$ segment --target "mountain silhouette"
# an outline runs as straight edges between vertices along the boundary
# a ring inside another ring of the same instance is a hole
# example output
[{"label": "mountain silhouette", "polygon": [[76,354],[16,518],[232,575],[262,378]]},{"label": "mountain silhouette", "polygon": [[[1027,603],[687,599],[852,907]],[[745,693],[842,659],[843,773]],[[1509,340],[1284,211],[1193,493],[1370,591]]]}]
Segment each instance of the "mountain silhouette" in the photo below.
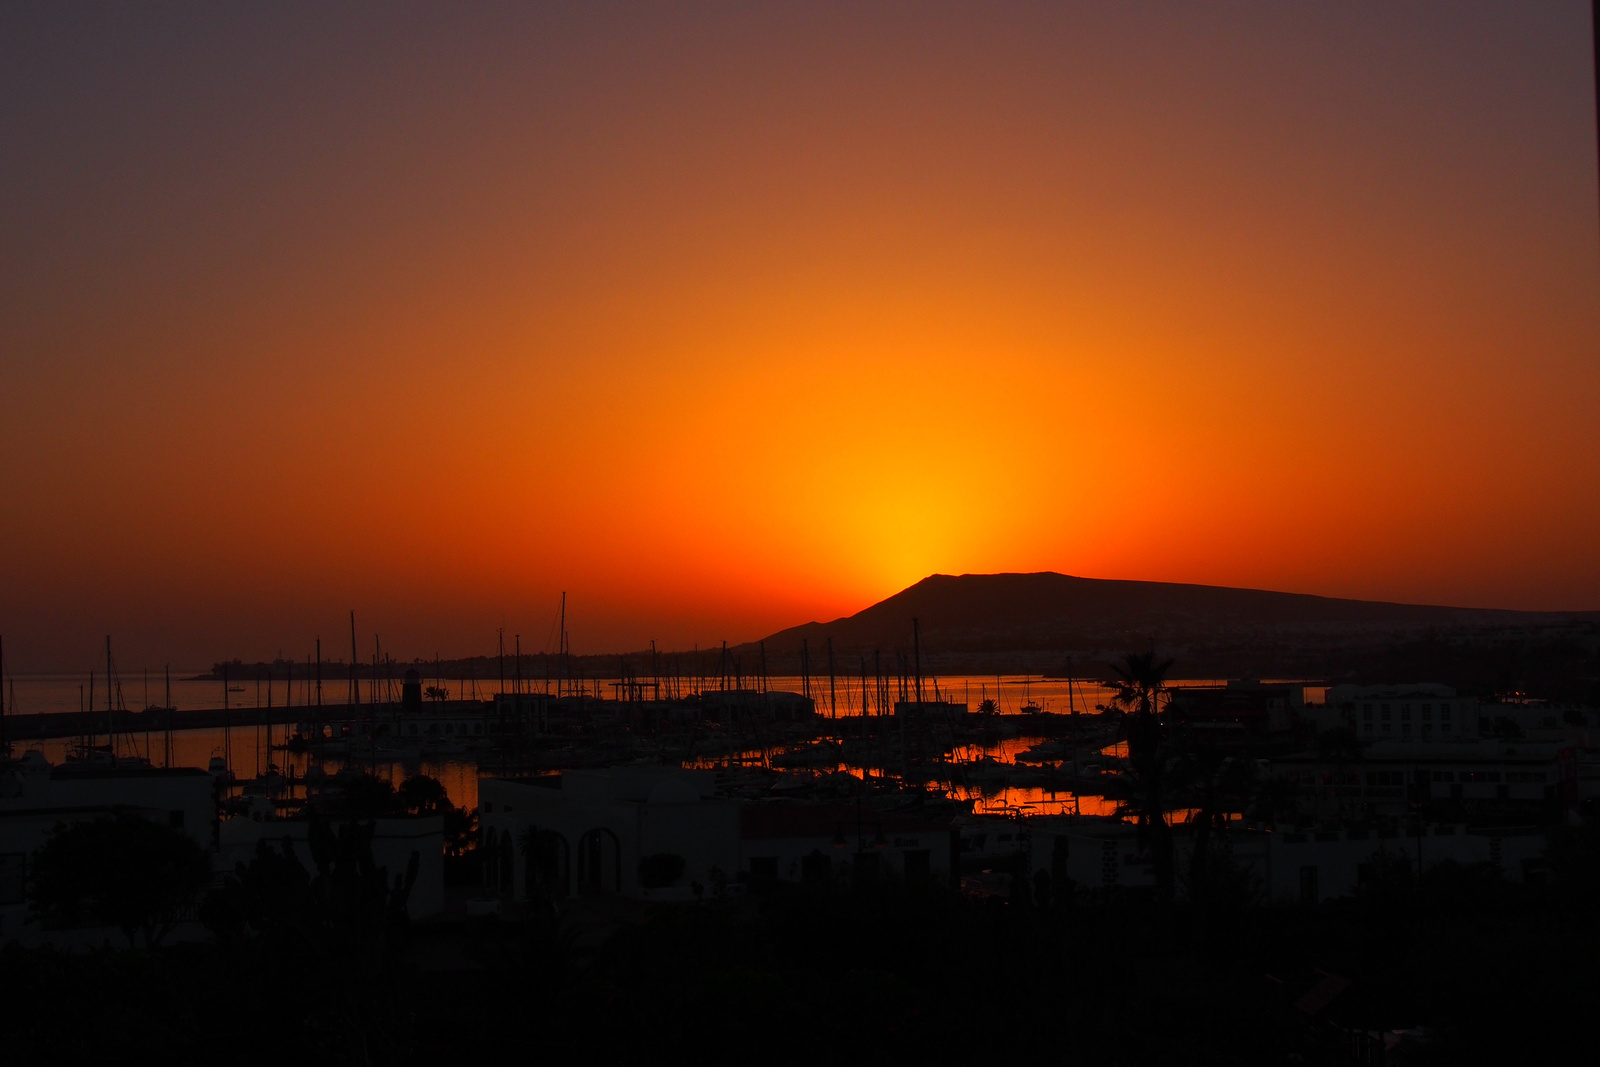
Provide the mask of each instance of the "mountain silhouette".
[{"label": "mountain silhouette", "polygon": [[855,614],[826,623],[810,621],[764,638],[768,650],[788,653],[806,639],[815,653],[829,637],[837,650],[911,648],[911,619],[918,618],[925,650],[953,652],[1088,648],[1149,641],[1188,644],[1298,634],[1336,640],[1344,635],[1467,629],[1596,620],[1600,613],[1518,611],[1354,600],[1284,592],[1189,584],[1086,578],[1051,572],[931,576]]}]

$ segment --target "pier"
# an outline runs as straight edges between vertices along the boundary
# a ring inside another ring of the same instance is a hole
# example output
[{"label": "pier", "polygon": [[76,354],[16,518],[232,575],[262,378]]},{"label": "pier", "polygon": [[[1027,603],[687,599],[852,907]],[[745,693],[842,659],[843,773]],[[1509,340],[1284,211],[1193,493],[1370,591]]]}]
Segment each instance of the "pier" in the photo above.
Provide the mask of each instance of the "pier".
[{"label": "pier", "polygon": [[319,706],[257,707],[182,710],[157,708],[143,711],[71,712],[5,716],[6,735],[13,741],[52,740],[107,733],[108,725],[113,733],[122,734],[263,725],[325,724],[352,720],[373,714],[370,705],[331,704]]}]

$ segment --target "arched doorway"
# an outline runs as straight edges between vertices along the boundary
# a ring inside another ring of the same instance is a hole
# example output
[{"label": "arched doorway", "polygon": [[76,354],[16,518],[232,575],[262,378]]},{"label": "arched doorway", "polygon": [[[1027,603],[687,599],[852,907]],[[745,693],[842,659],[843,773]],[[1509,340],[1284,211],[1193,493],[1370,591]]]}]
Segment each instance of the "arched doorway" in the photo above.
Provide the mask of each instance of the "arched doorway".
[{"label": "arched doorway", "polygon": [[604,828],[597,828],[586,832],[580,841],[578,856],[578,893],[586,895],[621,892],[621,858],[620,839],[611,831]]},{"label": "arched doorway", "polygon": [[510,831],[502,831],[498,851],[498,857],[499,891],[511,895],[514,891],[514,879],[515,867],[514,847]]},{"label": "arched doorway", "polygon": [[565,838],[552,830],[529,827],[522,838],[527,894],[530,900],[540,897],[553,900],[567,897],[570,884],[570,848]]}]

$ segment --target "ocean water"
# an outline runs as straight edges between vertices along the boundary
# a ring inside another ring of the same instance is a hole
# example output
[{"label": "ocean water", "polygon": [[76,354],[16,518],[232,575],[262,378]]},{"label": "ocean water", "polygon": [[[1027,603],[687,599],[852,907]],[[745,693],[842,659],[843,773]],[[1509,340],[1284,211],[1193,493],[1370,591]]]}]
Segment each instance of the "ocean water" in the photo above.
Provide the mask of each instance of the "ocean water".
[{"label": "ocean water", "polygon": [[[118,737],[122,754],[143,756],[157,765],[205,767],[213,757],[225,757],[237,778],[253,778],[275,763],[280,772],[303,779],[313,757],[283,750],[287,728],[243,725],[229,729],[211,728],[173,731],[170,751],[161,732]],[[228,692],[220,681],[192,681],[192,671],[171,680],[141,672],[113,687],[112,704],[132,710],[169,701],[180,711],[237,707],[246,718],[251,709],[316,702],[315,685],[302,680],[232,682]],[[1044,712],[1093,714],[1112,702],[1113,690],[1094,682],[1042,680],[1034,676],[929,676],[924,677],[924,700],[943,699],[966,703],[975,711],[983,699],[995,699],[1002,714],[1026,720],[1021,708],[1032,704]],[[1113,805],[1098,796],[1078,796],[1034,786],[989,788],[951,783],[951,794],[974,802],[974,811],[998,814],[1109,813]],[[74,712],[88,705],[90,685],[87,675],[41,674],[7,677],[6,711],[21,714]],[[465,756],[432,761],[355,761],[397,784],[407,776],[420,773],[439,778],[457,805],[476,806],[479,774],[493,772]],[[827,675],[811,678],[811,691],[821,717],[849,717],[880,712],[878,688],[870,675],[864,690],[860,676],[836,676],[830,693]],[[987,756],[1008,764],[1033,742],[1024,728],[1023,737],[1003,740],[990,749],[963,749],[954,755],[963,761]],[[65,760],[75,739],[28,742],[18,750],[39,749],[54,763]],[[342,704],[349,698],[347,681],[324,679],[323,700]],[[593,678],[582,683],[589,693],[611,695],[616,678]],[[802,679],[776,676],[767,682],[773,690],[801,692]],[[94,710],[107,707],[103,674],[94,680]],[[473,696],[469,685],[446,680],[451,696]],[[364,703],[386,695],[363,680],[361,698]],[[699,680],[683,679],[675,685],[680,692],[694,692]],[[480,684],[476,695],[487,698],[499,686]],[[338,771],[341,760],[323,759],[323,768]],[[1217,684],[1209,680],[1184,680],[1173,685]],[[898,698],[897,682],[890,680],[890,701]],[[524,688],[546,692],[543,680]],[[1320,691],[1312,690],[1307,698],[1320,698]]]}]

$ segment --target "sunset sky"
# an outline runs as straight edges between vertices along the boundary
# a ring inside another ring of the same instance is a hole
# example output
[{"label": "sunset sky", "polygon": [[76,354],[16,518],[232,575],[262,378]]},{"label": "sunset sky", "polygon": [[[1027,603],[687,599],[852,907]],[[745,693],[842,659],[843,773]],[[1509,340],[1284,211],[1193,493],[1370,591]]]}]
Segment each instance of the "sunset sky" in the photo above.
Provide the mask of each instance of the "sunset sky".
[{"label": "sunset sky", "polygon": [[0,14],[0,625],[9,671],[88,665],[108,632],[131,663],[290,655],[347,641],[349,609],[398,656],[485,652],[499,627],[539,649],[568,590],[575,652],[749,640],[789,624],[851,613],[930,573],[1039,570],[1480,606],[1600,609],[1600,222],[1589,2],[479,5],[5,5]]}]

